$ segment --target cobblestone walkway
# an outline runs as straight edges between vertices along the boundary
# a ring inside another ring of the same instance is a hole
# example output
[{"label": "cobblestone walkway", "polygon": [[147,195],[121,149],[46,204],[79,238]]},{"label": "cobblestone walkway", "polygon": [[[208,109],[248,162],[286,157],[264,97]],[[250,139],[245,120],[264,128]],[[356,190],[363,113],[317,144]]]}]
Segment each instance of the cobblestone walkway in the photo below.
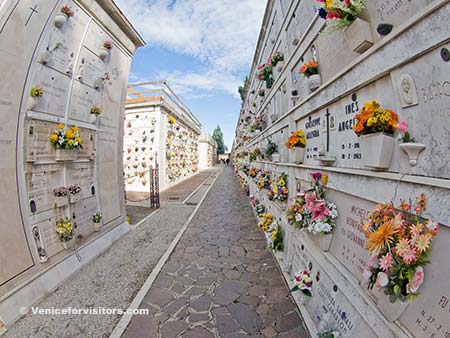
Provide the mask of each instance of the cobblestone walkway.
[{"label": "cobblestone walkway", "polygon": [[267,251],[264,235],[258,228],[250,206],[240,188],[231,168],[225,168],[203,204],[153,285],[145,297],[140,307],[150,309],[150,315],[134,316],[122,338],[237,338],[262,337],[299,338],[308,337],[303,327],[301,318],[271,252]]}]

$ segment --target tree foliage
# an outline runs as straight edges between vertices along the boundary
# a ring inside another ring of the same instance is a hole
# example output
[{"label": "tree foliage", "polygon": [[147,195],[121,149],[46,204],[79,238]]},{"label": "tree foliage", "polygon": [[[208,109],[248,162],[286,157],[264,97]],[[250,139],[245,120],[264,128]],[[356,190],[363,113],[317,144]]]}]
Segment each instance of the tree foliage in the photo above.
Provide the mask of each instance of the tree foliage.
[{"label": "tree foliage", "polygon": [[219,125],[218,124],[216,128],[214,131],[212,136],[213,138],[216,142],[218,147],[217,149],[217,153],[220,154],[224,154],[226,149],[223,138],[223,133]]},{"label": "tree foliage", "polygon": [[243,85],[238,87],[238,91],[240,95],[242,101],[246,100],[245,99],[246,94],[248,90],[249,83],[249,79],[247,75],[245,79]]}]

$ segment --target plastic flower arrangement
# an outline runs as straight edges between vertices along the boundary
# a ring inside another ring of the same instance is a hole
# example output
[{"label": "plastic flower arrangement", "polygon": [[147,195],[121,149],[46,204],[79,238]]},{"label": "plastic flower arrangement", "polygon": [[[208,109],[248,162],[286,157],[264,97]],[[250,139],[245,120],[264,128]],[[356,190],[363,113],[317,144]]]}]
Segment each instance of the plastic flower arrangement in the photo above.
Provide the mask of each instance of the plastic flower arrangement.
[{"label": "plastic flower arrangement", "polygon": [[274,67],[280,62],[284,61],[284,55],[280,52],[276,52],[276,53],[272,55],[270,61],[271,61],[271,65]]},{"label": "plastic flower arrangement", "polygon": [[82,148],[82,141],[79,133],[79,129],[76,125],[71,128],[66,128],[65,124],[58,124],[57,129],[50,135],[50,139],[51,143],[55,145],[57,149],[72,149],[76,150]]},{"label": "plastic flower arrangement", "polygon": [[288,149],[292,149],[296,147],[305,148],[306,146],[306,139],[305,134],[303,130],[298,130],[294,132],[293,132],[286,142],[286,146]]},{"label": "plastic flower arrangement", "polygon": [[269,230],[265,232],[266,237],[268,244],[269,249],[275,251],[282,251],[283,249],[283,238],[282,229],[279,225],[275,225],[277,226],[272,225]]},{"label": "plastic flower arrangement", "polygon": [[313,280],[310,276],[310,272],[307,270],[303,270],[300,274],[295,276],[294,282],[294,286],[291,290],[291,292],[300,291],[305,295],[309,297],[313,296],[312,295],[312,290]]},{"label": "plastic flower arrangement", "polygon": [[38,86],[34,86],[36,87],[32,87],[30,91],[30,95],[31,97],[35,97],[37,98],[42,97],[44,93],[42,87]]},{"label": "plastic flower arrangement", "polygon": [[263,213],[258,225],[264,232],[268,231],[273,222],[273,215],[269,213]]},{"label": "plastic flower arrangement", "polygon": [[366,5],[366,0],[317,0],[321,5],[319,12],[319,16],[327,21],[327,25],[326,32],[330,33],[334,31],[342,29],[349,26],[355,20],[360,16],[361,12],[365,9]]},{"label": "plastic flower arrangement", "polygon": [[310,174],[311,184],[312,186],[309,190],[299,193],[295,199],[294,204],[289,207],[287,213],[289,222],[297,229],[305,228],[314,235],[319,235],[323,236],[332,232],[336,226],[335,220],[338,216],[337,208],[335,204],[325,200],[324,186],[328,183],[328,176],[324,175],[320,172]]},{"label": "plastic flower arrangement", "polygon": [[410,204],[402,200],[398,210],[394,206],[392,202],[378,205],[361,224],[360,231],[366,235],[366,248],[371,255],[362,274],[361,282],[367,285],[370,290],[374,287],[383,289],[385,294],[389,296],[390,302],[412,300],[419,295],[418,291],[424,280],[424,266],[430,263],[428,258],[431,252],[431,246],[433,239],[438,233],[438,224],[430,220],[426,220],[421,216],[426,209],[426,199],[423,194],[417,199],[417,203],[413,211]]},{"label": "plastic flower arrangement", "polygon": [[256,75],[260,81],[266,81],[270,80],[271,77],[273,72],[273,69],[271,64],[265,64],[258,66]]},{"label": "plastic flower arrangement", "polygon": [[93,214],[92,219],[94,223],[100,223],[102,218],[102,216],[100,212],[95,212],[97,213]]},{"label": "plastic flower arrangement", "polygon": [[68,190],[71,195],[74,195],[81,192],[81,190],[82,190],[80,185],[76,184],[74,185],[72,185],[68,187]]},{"label": "plastic flower arrangement", "polygon": [[73,225],[72,221],[68,218],[64,219],[66,220],[61,220],[57,221],[56,226],[56,232],[58,237],[62,242],[66,242],[70,241],[73,237]]},{"label": "plastic flower arrangement", "polygon": [[64,187],[55,188],[53,191],[54,196],[57,197],[63,197],[68,195],[69,194],[69,190],[68,188],[63,186]]},{"label": "plastic flower arrangement", "polygon": [[268,171],[260,171],[259,175],[257,177],[257,184],[260,190],[261,189],[265,189],[269,190],[271,189],[270,185],[271,183],[271,179],[270,172]]},{"label": "plastic flower arrangement", "polygon": [[253,167],[254,168],[251,168],[248,172],[248,176],[249,176],[253,178],[255,178],[256,177],[258,173],[258,169]]},{"label": "plastic flower arrangement", "polygon": [[300,72],[308,78],[313,75],[318,74],[319,74],[319,66],[318,62],[314,61],[309,61],[302,65],[300,69]]},{"label": "plastic flower arrangement", "polygon": [[107,41],[105,41],[103,45],[104,48],[108,50],[111,50],[113,46],[113,42],[109,40]]},{"label": "plastic flower arrangement", "polygon": [[262,204],[258,204],[257,206],[256,204],[255,210],[258,215],[261,216],[266,210],[265,206]]},{"label": "plastic flower arrangement", "polygon": [[275,153],[278,152],[278,145],[273,142],[269,139],[267,144],[266,151],[266,155],[270,156]]},{"label": "plastic flower arrangement", "polygon": [[301,229],[307,226],[306,218],[307,214],[307,210],[305,208],[306,201],[305,200],[305,193],[299,193],[293,200],[294,203],[287,208],[287,214],[288,222],[296,229]]},{"label": "plastic flower arrangement", "polygon": [[96,105],[92,106],[92,107],[90,111],[90,114],[100,115],[102,111],[100,107]]},{"label": "plastic flower arrangement", "polygon": [[72,11],[70,7],[66,5],[61,8],[60,12],[66,15],[70,18],[70,17],[74,16],[74,11]]},{"label": "plastic flower arrangement", "polygon": [[380,132],[388,134],[393,135],[398,128],[398,115],[394,112],[390,110],[386,109],[381,109],[380,104],[375,100],[366,103],[359,113],[355,116],[356,120],[356,123],[353,127],[353,129],[358,136],[361,135],[371,134]]},{"label": "plastic flower arrangement", "polygon": [[264,129],[266,121],[264,115],[260,115],[255,119],[256,129],[259,129],[261,131]]},{"label": "plastic flower arrangement", "polygon": [[287,187],[287,175],[283,173],[276,181],[274,185],[273,183],[272,189],[273,197],[274,199],[282,202],[286,202],[288,199],[289,191]]},{"label": "plastic flower arrangement", "polygon": [[318,333],[318,338],[339,338],[340,336],[339,332],[335,331],[325,331],[321,333]]},{"label": "plastic flower arrangement", "polygon": [[175,118],[174,118],[171,116],[169,116],[168,119],[168,123],[171,125],[175,124],[176,122]]}]

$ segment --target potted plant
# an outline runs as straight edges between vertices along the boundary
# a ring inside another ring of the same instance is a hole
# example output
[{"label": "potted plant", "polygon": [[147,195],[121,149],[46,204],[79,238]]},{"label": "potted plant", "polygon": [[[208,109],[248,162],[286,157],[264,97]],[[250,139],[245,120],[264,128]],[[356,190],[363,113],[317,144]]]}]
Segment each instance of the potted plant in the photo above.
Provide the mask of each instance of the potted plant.
[{"label": "potted plant", "polygon": [[313,280],[310,275],[310,272],[306,269],[296,275],[293,281],[293,286],[290,291],[293,293],[293,292],[300,291],[301,296],[300,297],[300,303],[303,304],[310,298],[312,297],[312,292]]},{"label": "potted plant", "polygon": [[276,163],[280,162],[280,155],[278,152],[278,145],[273,142],[269,139],[267,144],[266,151],[266,155],[268,155],[271,159],[272,161]]},{"label": "potted plant", "polygon": [[102,227],[101,221],[102,217],[101,213],[99,212],[95,212],[97,213],[93,214],[92,218],[95,232],[97,232],[101,231]]},{"label": "potted plant", "polygon": [[399,147],[408,155],[410,166],[416,166],[418,158],[420,152],[426,148],[425,144],[420,143],[416,143],[415,139],[411,137],[411,136],[408,130],[409,126],[407,122],[403,121],[398,124],[398,131],[401,133],[399,138],[402,142]]},{"label": "potted plant", "polygon": [[96,105],[95,105],[91,107],[90,114],[90,121],[91,123],[95,123],[96,122],[99,115],[100,115],[102,111],[100,107]]},{"label": "potted plant", "polygon": [[58,187],[60,188],[56,188],[53,190],[55,206],[59,208],[59,207],[63,207],[69,204],[69,199],[68,194],[69,196],[69,191],[67,187]]},{"label": "potted plant", "polygon": [[82,190],[80,185],[76,184],[68,187],[69,195],[69,203],[73,204],[74,203],[78,202],[81,198],[81,193],[80,195],[81,190]]},{"label": "potted plant", "polygon": [[99,58],[104,61],[109,57],[110,53],[111,50],[113,46],[113,42],[109,40],[107,41],[105,41],[102,48],[100,49],[99,54]]},{"label": "potted plant", "polygon": [[321,3],[321,7],[319,10],[319,16],[327,21],[327,27],[325,32],[333,32],[339,30],[344,30],[345,37],[354,52],[362,54],[373,45],[372,35],[369,23],[363,20],[359,17],[366,6],[366,0],[348,0],[344,1],[334,0],[328,1],[316,0]]},{"label": "potted plant", "polygon": [[69,250],[73,249],[75,245],[75,239],[73,235],[73,224],[70,218],[66,218],[65,220],[62,219],[56,222],[56,233],[64,248],[64,249]]},{"label": "potted plant", "polygon": [[305,153],[306,145],[306,138],[303,130],[299,129],[291,134],[286,143],[286,146],[289,150],[289,160],[293,163],[299,164],[303,162]]},{"label": "potted plant", "polygon": [[355,132],[360,138],[361,152],[365,166],[377,170],[381,170],[389,168],[396,141],[393,136],[398,127],[398,115],[392,111],[387,109],[381,109],[380,104],[374,100],[366,103],[360,112],[355,116],[356,122],[353,128]]},{"label": "potted plant", "polygon": [[32,110],[33,109],[38,105],[40,99],[44,94],[43,88],[39,86],[35,86],[31,88],[30,92],[30,96],[28,102],[28,109]]},{"label": "potted plant", "polygon": [[55,160],[58,161],[73,160],[77,158],[77,150],[82,149],[82,141],[80,136],[79,129],[76,125],[71,128],[67,128],[64,124],[57,124],[57,128],[50,136],[50,142],[55,145],[56,150],[55,153]]},{"label": "potted plant", "polygon": [[66,5],[61,8],[59,13],[57,13],[54,19],[54,24],[57,28],[61,29],[65,24],[70,17],[74,16],[74,13],[69,6]]},{"label": "potted plant", "polygon": [[309,61],[302,65],[300,69],[300,73],[302,73],[307,79],[307,86],[310,91],[313,91],[320,87],[321,83],[321,78],[319,74],[319,67],[318,62],[314,61]]},{"label": "potted plant", "polygon": [[433,239],[438,233],[438,225],[435,221],[425,219],[423,213],[426,209],[426,196],[422,193],[417,199],[416,205],[413,209],[411,203],[401,200],[400,206],[396,207],[390,202],[378,205],[361,223],[360,229],[366,238],[366,250],[371,255],[361,277],[361,283],[371,289],[375,287],[383,292],[386,297],[381,294],[377,303],[378,309],[391,321],[395,321],[400,317],[407,307],[419,294],[419,290],[425,278],[424,266],[430,263],[431,247]]}]

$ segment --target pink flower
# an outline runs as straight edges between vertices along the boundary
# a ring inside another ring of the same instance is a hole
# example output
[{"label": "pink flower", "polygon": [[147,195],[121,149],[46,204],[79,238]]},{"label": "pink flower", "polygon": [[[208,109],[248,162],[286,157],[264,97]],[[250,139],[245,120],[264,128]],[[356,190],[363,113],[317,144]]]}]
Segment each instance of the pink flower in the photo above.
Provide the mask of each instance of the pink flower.
[{"label": "pink flower", "polygon": [[415,248],[409,247],[405,252],[403,255],[403,260],[405,264],[411,264],[415,262],[417,258],[417,251]]},{"label": "pink flower", "polygon": [[316,172],[311,174],[310,175],[311,179],[314,181],[319,181],[321,179],[322,175],[322,173],[320,172]]},{"label": "pink flower", "polygon": [[326,216],[329,215],[330,212],[324,200],[317,200],[316,193],[314,192],[310,195],[306,195],[306,207],[309,212],[313,214],[312,218],[312,222],[313,221],[319,218],[323,220],[325,220]]},{"label": "pink flower", "polygon": [[402,121],[398,123],[398,128],[403,134],[407,132],[409,127],[408,123],[406,121]]},{"label": "pink flower", "polygon": [[394,262],[393,258],[391,253],[390,252],[380,258],[379,263],[382,270],[386,272],[387,271],[393,266]]},{"label": "pink flower", "polygon": [[386,287],[389,283],[389,278],[387,274],[383,272],[379,272],[377,276],[376,282],[375,284],[377,287],[378,288]]},{"label": "pink flower", "polygon": [[437,235],[439,226],[438,223],[433,221],[429,220],[425,225],[428,230],[433,234],[431,235]]},{"label": "pink flower", "polygon": [[413,276],[407,285],[407,291],[409,294],[414,293],[416,293],[424,281],[424,273],[423,269],[420,265],[416,270]]}]

